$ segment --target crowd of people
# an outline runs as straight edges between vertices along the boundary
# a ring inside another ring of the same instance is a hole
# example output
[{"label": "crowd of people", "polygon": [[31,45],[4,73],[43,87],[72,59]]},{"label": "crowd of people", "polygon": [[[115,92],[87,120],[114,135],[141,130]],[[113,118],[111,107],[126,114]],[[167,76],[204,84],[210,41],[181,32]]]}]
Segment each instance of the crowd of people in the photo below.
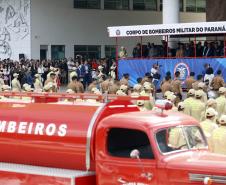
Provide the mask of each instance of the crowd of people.
[{"label": "crowd of people", "polygon": [[[70,74],[75,71],[78,77],[85,87],[85,88],[91,83],[93,79],[98,78],[101,76],[99,73],[98,67],[101,68],[102,73],[107,75],[111,73],[114,78],[117,78],[115,73],[116,69],[116,65],[114,60],[105,59],[95,60],[85,60],[78,56],[75,60],[73,59],[55,60],[57,61],[47,60],[40,61],[38,60],[26,60],[22,59],[19,61],[13,61],[9,59],[4,60],[0,61],[0,73],[1,85],[7,85],[11,87],[13,91],[23,91],[23,85],[28,85],[36,91],[41,87],[43,88],[48,81],[51,71],[56,77],[56,84],[58,91],[61,85],[67,85],[70,81]],[[40,80],[40,87],[37,87],[36,82]],[[18,88],[12,88],[17,84]],[[18,83],[14,83],[17,81]]]},{"label": "crowd of people", "polygon": [[[158,97],[155,81],[158,77],[158,71],[159,67],[156,63],[151,70],[142,77],[137,78],[137,83],[131,87],[129,82],[130,78],[130,74],[124,74],[122,79],[118,80],[116,76],[116,64],[114,60],[109,64],[106,59],[95,63],[88,60],[83,60],[79,59],[74,60],[70,59],[59,62],[45,61],[22,60],[19,62],[14,62],[7,60],[0,62],[0,91],[27,92],[58,92],[62,81],[62,75],[67,83],[66,93],[83,93],[85,92],[98,95],[109,94],[114,94],[120,96],[126,96],[137,97],[141,96],[148,97],[149,100],[138,100],[135,102],[141,111],[151,110],[155,109],[155,101]],[[162,81],[160,86],[162,94],[162,98],[170,101],[173,105],[172,111],[177,111],[188,115],[200,122],[208,141],[211,150],[217,153],[221,153],[226,154],[226,146],[224,141],[226,137],[225,133],[226,129],[226,93],[225,82],[222,76],[222,71],[218,70],[216,76],[213,69],[209,64],[205,64],[202,74],[195,75],[192,71],[185,82],[186,94],[182,88],[182,84],[179,71],[175,72],[173,79],[171,72],[166,73]],[[183,97],[185,93],[187,97]]]},{"label": "crowd of people", "polygon": [[[157,45],[153,43],[149,43],[145,45],[141,45],[141,43],[137,43],[137,44],[134,48],[132,54],[133,58],[145,58],[166,57],[174,57],[178,58],[187,57],[220,57],[224,56],[224,41],[212,41],[210,42],[206,41],[202,44],[200,41],[196,44],[192,41],[188,43],[179,42],[177,48],[173,49],[174,48],[169,48],[167,42],[163,40],[161,45]],[[119,57],[122,58],[127,58],[128,54],[126,48],[122,46],[120,49],[119,53]]]}]

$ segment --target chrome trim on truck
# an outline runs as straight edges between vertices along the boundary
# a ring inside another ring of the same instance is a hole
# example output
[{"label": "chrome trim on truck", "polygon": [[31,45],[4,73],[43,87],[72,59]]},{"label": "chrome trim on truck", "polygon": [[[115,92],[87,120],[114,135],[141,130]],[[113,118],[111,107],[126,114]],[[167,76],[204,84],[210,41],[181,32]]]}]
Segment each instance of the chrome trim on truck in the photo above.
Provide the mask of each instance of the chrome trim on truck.
[{"label": "chrome trim on truck", "polygon": [[86,170],[89,171],[90,169],[90,164],[91,166],[90,161],[91,161],[90,156],[91,150],[90,152],[91,148],[91,138],[93,130],[93,128],[98,116],[102,110],[103,110],[106,105],[107,104],[104,104],[98,108],[94,114],[90,122],[87,133],[86,151]]},{"label": "chrome trim on truck", "polygon": [[213,182],[214,183],[226,184],[226,176],[209,175],[205,174],[191,174],[190,172],[189,176],[189,180],[195,182],[203,182],[206,177],[209,177]]}]

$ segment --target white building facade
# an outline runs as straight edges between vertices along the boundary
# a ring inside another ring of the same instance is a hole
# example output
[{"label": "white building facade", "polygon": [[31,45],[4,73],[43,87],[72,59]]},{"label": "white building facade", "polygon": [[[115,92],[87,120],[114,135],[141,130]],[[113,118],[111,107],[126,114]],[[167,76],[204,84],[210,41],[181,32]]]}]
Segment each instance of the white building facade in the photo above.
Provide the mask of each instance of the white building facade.
[{"label": "white building facade", "polygon": [[[36,59],[49,59],[74,58],[76,54],[83,54],[91,58],[110,56],[115,52],[115,40],[108,37],[107,26],[132,25],[157,24],[162,24],[162,0],[0,0],[0,59],[9,58],[17,60],[21,57]],[[180,22],[206,22],[205,4],[205,0],[180,0]],[[137,42],[141,42],[139,37],[134,39],[121,39],[118,44],[126,47],[130,57],[133,48]],[[158,37],[143,38],[143,43],[150,42],[160,43],[162,38]]]},{"label": "white building facade", "polygon": [[0,3],[0,58],[3,59],[10,58],[14,59],[18,59],[19,58],[19,54],[26,54],[26,57],[29,58],[31,57],[31,27],[30,23],[31,19],[30,10],[30,0],[1,0]]}]

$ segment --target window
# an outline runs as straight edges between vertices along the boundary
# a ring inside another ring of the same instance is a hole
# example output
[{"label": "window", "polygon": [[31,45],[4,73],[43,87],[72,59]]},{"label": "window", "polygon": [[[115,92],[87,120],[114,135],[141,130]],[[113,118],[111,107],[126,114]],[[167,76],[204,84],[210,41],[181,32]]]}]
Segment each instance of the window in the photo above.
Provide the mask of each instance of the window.
[{"label": "window", "polygon": [[206,0],[197,0],[196,4],[197,10],[197,12],[206,12]]},{"label": "window", "polygon": [[51,56],[52,60],[60,60],[65,58],[65,46],[63,45],[52,45],[51,48]]},{"label": "window", "polygon": [[115,58],[116,56],[116,50],[115,46],[112,46],[108,45],[110,46],[105,46],[105,57],[108,58]]},{"label": "window", "polygon": [[78,8],[89,9],[100,9],[100,0],[74,0],[74,8]]},{"label": "window", "polygon": [[186,11],[189,12],[205,12],[206,10],[206,0],[187,0],[186,3]]},{"label": "window", "polygon": [[75,45],[74,48],[74,54],[76,59],[76,55],[80,55],[87,59],[99,59],[101,56],[101,46],[93,45]]},{"label": "window", "polygon": [[[181,12],[184,11],[184,0],[179,0],[180,5],[178,6],[180,6],[180,10]],[[163,5],[163,0],[160,0],[160,11],[162,11]]]},{"label": "window", "polygon": [[157,9],[157,0],[133,0],[133,9],[136,10],[152,10],[156,11]]},{"label": "window", "polygon": [[113,128],[109,131],[107,141],[107,147],[108,153],[112,156],[126,158],[130,158],[130,154],[132,150],[136,149],[139,150],[141,159],[154,159],[153,151],[152,150],[148,137],[145,133],[141,131],[128,129],[118,128]]},{"label": "window", "polygon": [[194,126],[185,126],[183,127],[173,127],[161,130],[156,133],[156,140],[159,148],[162,153],[168,153],[168,152],[184,150],[192,149],[207,148],[207,144],[201,128]]},{"label": "window", "polygon": [[120,10],[128,10],[129,8],[129,0],[104,0],[104,7],[105,9]]}]

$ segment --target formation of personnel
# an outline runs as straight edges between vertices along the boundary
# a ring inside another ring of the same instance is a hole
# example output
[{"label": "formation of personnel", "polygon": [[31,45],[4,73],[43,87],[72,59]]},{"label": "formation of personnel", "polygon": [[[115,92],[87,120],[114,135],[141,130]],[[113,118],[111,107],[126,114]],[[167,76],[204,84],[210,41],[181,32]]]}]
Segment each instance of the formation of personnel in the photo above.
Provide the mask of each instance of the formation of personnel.
[{"label": "formation of personnel", "polygon": [[[217,153],[226,155],[226,145],[225,141],[226,137],[226,90],[224,81],[221,75],[220,69],[217,73],[217,76],[212,79],[211,84],[205,83],[203,81],[203,76],[199,74],[197,80],[194,79],[194,73],[191,73],[191,75],[185,82],[188,90],[186,98],[182,101],[181,94],[182,96],[182,87],[181,83],[178,79],[179,72],[175,72],[175,79],[171,81],[170,77],[166,77],[161,86],[163,93],[164,91],[163,98],[164,98],[172,102],[174,106],[173,107],[172,111],[178,111],[188,115],[200,122],[200,125],[207,139],[207,141],[211,151]],[[180,138],[177,143],[175,139],[178,135],[176,131],[173,135],[171,143],[175,146],[179,145],[181,140]]]}]

